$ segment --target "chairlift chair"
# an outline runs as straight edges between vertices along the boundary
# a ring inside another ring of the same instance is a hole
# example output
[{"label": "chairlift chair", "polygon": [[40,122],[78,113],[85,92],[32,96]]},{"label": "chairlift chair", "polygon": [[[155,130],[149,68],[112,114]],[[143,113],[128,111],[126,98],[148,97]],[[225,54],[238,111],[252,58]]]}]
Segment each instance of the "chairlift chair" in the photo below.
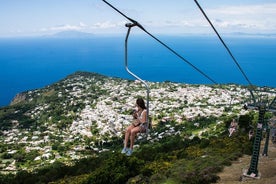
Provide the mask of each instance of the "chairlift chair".
[{"label": "chairlift chair", "polygon": [[128,38],[132,27],[137,26],[137,24],[133,23],[128,23],[125,25],[128,29],[127,34],[125,40],[125,68],[127,72],[142,83],[143,83],[146,89],[147,94],[146,105],[147,103],[146,120],[146,130],[139,133],[146,133],[146,137],[148,133],[149,133],[151,125],[150,127],[150,123],[151,124],[149,116],[149,97],[150,89],[147,83],[131,71],[130,70],[128,67]]}]

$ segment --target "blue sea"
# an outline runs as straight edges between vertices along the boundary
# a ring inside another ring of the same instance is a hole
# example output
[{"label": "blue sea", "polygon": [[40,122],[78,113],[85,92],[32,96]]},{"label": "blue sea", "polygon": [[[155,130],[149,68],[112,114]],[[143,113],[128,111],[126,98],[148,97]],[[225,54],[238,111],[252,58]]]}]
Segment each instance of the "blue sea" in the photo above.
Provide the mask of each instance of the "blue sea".
[{"label": "blue sea", "polygon": [[[1,66],[0,71],[0,107],[8,105],[16,94],[25,91],[40,88],[58,81],[77,71],[83,71],[94,72],[109,76],[127,79],[135,79],[126,72],[124,67],[125,57],[125,35],[112,37],[107,36],[84,38],[0,38],[0,62]],[[212,84],[214,83],[191,66],[192,65],[201,71],[216,82],[222,84],[233,83],[237,84],[248,85],[248,82],[217,37],[213,36],[167,36],[161,35],[156,37],[166,44],[184,58],[185,62],[159,43],[147,35],[130,35],[128,42],[128,65],[131,70],[144,80],[157,82],[168,81],[193,84]],[[276,87],[276,38],[262,37],[226,37],[224,40],[248,78],[253,85],[262,86]]]}]

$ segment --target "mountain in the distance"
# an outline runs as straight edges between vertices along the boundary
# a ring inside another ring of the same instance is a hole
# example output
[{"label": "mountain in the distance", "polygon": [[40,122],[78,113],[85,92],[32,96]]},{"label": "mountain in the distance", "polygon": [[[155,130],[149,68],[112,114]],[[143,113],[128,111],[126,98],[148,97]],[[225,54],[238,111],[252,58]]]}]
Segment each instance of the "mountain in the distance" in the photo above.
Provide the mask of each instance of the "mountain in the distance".
[{"label": "mountain in the distance", "polygon": [[56,33],[52,35],[47,36],[47,37],[60,38],[89,38],[94,37],[94,34],[85,32],[76,31],[70,30],[72,31],[64,31]]}]

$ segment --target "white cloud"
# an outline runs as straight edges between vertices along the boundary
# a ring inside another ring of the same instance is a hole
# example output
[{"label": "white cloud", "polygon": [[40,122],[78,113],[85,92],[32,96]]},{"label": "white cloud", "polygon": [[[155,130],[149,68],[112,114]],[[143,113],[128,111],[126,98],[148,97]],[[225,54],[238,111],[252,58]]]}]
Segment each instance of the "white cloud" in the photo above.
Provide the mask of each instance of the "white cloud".
[{"label": "white cloud", "polygon": [[[204,10],[218,31],[228,33],[234,32],[257,33],[276,33],[276,3],[270,3],[270,4],[230,6],[221,7],[209,9],[207,8]],[[212,32],[212,28],[204,17],[201,13],[190,12],[186,14],[185,13],[185,17],[170,19],[166,17],[162,20],[154,20],[146,22],[149,27],[158,29],[162,28],[163,31],[167,31],[188,32],[196,32],[201,33]]]},{"label": "white cloud", "polygon": [[[206,13],[219,32],[224,33],[236,32],[255,33],[276,33],[276,12],[276,3],[269,3],[271,4],[229,6],[205,9]],[[184,14],[180,14],[176,16],[167,16],[161,15],[157,17],[150,17],[141,18],[141,24],[148,30],[163,33],[184,33],[188,32],[195,33],[209,33],[213,32],[209,24],[200,12],[189,11]],[[64,24],[51,27],[47,27],[39,30],[39,32],[54,32],[71,30],[98,33],[119,33],[126,32],[125,26],[124,26],[127,20],[122,18],[118,15],[110,19],[102,19],[88,25],[82,22],[75,24]],[[120,17],[120,20],[116,19]]]},{"label": "white cloud", "polygon": [[122,26],[126,23],[121,21],[119,22],[113,22],[109,21],[105,21],[103,22],[99,22],[92,25],[91,27],[95,29],[109,29],[122,27]]},{"label": "white cloud", "polygon": [[81,22],[78,24],[74,25],[70,24],[66,24],[58,25],[50,27],[42,28],[38,31],[35,32],[39,32],[50,33],[56,32],[65,31],[81,31],[86,32],[101,33],[105,32],[110,33],[114,33],[115,30],[119,31],[117,30],[124,28],[124,26],[126,22],[120,21],[116,22],[108,21],[104,21],[102,22],[98,22],[91,25],[88,25],[82,22]]},{"label": "white cloud", "polygon": [[84,29],[87,28],[87,25],[81,22],[79,24],[75,25],[66,24],[64,25],[58,25],[51,27],[43,28],[39,30],[45,32],[58,31],[67,31],[72,30],[79,31]]},{"label": "white cloud", "polygon": [[115,23],[113,23],[109,21],[104,21],[106,22],[100,22],[96,23],[91,27],[95,28],[102,29],[107,29],[116,27],[118,25]]},{"label": "white cloud", "polygon": [[275,10],[276,6],[276,3],[272,3],[268,4],[251,5],[237,6],[230,6],[222,7],[214,9],[210,9],[207,11],[213,14],[217,14],[234,15],[242,16],[241,15],[257,15],[274,15],[276,14]]},{"label": "white cloud", "polygon": [[216,26],[225,30],[227,29],[231,31],[236,31],[259,32],[275,32],[276,30],[276,3],[269,4],[256,5],[238,6],[232,6],[222,7],[214,9],[209,9],[205,11],[209,17]]}]

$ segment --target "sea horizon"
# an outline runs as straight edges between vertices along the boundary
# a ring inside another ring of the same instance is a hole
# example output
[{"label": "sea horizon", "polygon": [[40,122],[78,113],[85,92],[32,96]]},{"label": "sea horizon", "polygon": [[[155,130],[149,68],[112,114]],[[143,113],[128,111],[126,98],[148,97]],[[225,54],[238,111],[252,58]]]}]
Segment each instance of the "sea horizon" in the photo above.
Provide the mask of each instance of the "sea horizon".
[{"label": "sea horizon", "polygon": [[[94,37],[86,38],[0,38],[0,61],[2,66],[0,70],[0,84],[1,88],[0,97],[0,107],[7,106],[16,94],[26,91],[41,88],[56,82],[77,71],[93,72],[111,77],[118,77],[124,79],[135,79],[127,73],[124,66],[125,58],[125,36],[109,37]],[[195,84],[214,84],[210,80],[156,41],[146,35],[130,35],[128,42],[128,62],[129,68],[144,80],[154,82],[161,82],[168,81],[180,83]],[[219,39],[213,36],[166,36],[162,35],[158,38],[169,46],[185,59],[219,84],[230,84],[248,85],[248,82],[223,46]],[[238,62],[240,66],[252,84],[258,86],[276,87],[276,61],[276,38],[262,37],[227,37],[224,40]]]}]

